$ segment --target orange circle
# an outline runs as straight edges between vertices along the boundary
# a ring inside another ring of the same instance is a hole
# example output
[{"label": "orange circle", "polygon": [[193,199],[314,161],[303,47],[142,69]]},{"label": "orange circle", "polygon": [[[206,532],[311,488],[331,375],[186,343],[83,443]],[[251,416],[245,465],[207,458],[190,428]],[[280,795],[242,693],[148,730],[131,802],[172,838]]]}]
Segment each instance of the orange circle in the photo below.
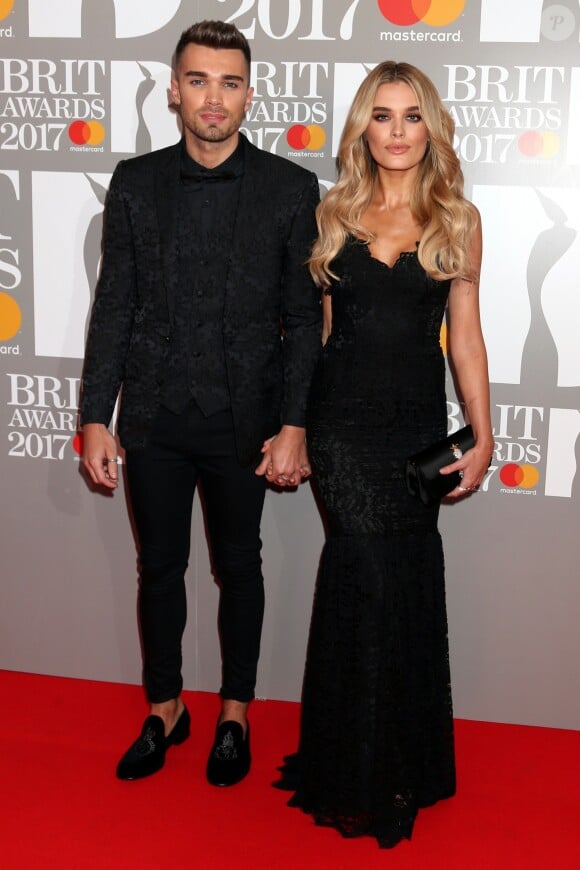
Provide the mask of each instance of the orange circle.
[{"label": "orange circle", "polygon": [[93,146],[99,145],[103,140],[105,136],[105,128],[99,121],[91,120],[86,123],[89,133],[87,143]]},{"label": "orange circle", "polygon": [[20,328],[22,320],[22,316],[20,308],[13,297],[3,292],[0,292],[0,341],[6,341],[12,338],[16,335]]},{"label": "orange circle", "polygon": [[531,489],[536,486],[539,480],[539,473],[536,467],[528,464],[525,464],[520,467],[523,476],[519,486],[525,489]]},{"label": "orange circle", "polygon": [[440,345],[444,355],[447,356],[448,352],[448,331],[447,326],[444,321],[441,326],[440,333]]},{"label": "orange circle", "polygon": [[308,141],[304,144],[310,151],[322,149],[326,139],[326,134],[323,128],[318,125],[310,125],[306,128],[309,135]]},{"label": "orange circle", "polygon": [[551,157],[558,153],[560,146],[560,140],[558,135],[552,131],[544,131],[542,135],[542,146],[540,152],[539,151],[541,157]]},{"label": "orange circle", "polygon": [[446,26],[457,19],[461,15],[465,8],[466,0],[432,0],[427,11],[421,15],[422,23],[429,26],[436,27]]},{"label": "orange circle", "polygon": [[15,0],[0,0],[0,20],[1,20],[8,16],[12,10],[14,6]]}]

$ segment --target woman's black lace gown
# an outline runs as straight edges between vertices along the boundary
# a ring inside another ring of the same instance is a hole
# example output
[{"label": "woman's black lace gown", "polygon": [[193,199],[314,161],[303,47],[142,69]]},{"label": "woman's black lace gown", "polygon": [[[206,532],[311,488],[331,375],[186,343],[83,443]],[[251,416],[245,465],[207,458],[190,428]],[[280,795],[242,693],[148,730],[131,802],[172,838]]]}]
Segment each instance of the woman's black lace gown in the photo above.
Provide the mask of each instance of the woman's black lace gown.
[{"label": "woman's black lace gown", "polygon": [[430,280],[419,263],[416,252],[403,253],[391,268],[371,256],[366,244],[352,239],[332,265],[340,279],[331,286],[333,326],[314,380],[307,425],[309,451],[328,526],[315,596],[305,675],[297,780],[286,767],[282,787],[297,788],[290,803],[312,813],[318,823],[333,826],[346,836],[373,835],[384,848],[410,837],[417,810],[455,793],[455,773],[442,544],[437,528],[438,506],[427,507],[407,493],[404,476],[405,458],[446,435],[445,367],[438,338],[450,283]]}]

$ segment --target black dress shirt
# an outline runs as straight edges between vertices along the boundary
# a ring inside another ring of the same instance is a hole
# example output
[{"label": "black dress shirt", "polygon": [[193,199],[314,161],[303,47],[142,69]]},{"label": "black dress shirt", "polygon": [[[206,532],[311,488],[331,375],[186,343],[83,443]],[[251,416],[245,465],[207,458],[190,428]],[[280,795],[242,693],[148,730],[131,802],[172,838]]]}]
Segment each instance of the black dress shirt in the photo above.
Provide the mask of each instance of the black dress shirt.
[{"label": "black dress shirt", "polygon": [[208,416],[231,407],[223,340],[223,315],[228,264],[239,195],[244,168],[244,139],[240,137],[239,145],[230,157],[214,169],[207,169],[190,158],[183,142],[181,156],[181,175],[178,202],[179,285],[172,342],[162,404],[175,413],[181,413],[192,397],[204,415]]}]

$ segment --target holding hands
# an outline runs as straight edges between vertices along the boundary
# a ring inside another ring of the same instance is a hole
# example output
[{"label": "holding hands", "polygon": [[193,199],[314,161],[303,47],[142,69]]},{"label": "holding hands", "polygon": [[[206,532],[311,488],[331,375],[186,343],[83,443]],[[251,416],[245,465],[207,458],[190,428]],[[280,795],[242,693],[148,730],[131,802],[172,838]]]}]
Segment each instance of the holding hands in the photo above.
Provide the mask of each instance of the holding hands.
[{"label": "holding hands", "polygon": [[311,475],[311,471],[306,448],[304,428],[295,426],[284,425],[278,434],[266,440],[261,449],[263,457],[255,473],[266,477],[267,481],[281,487],[296,486]]}]

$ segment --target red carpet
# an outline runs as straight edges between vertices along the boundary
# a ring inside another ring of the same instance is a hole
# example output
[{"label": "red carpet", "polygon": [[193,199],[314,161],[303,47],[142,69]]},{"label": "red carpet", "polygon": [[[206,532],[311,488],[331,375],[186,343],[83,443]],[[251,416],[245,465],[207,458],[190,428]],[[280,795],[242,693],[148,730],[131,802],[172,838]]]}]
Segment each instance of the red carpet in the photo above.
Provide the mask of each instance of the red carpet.
[{"label": "red carpet", "polygon": [[299,709],[297,703],[255,702],[251,712],[254,764],[249,778],[232,789],[214,789],[204,782],[204,768],[218,706],[217,697],[203,693],[185,693],[193,723],[192,739],[168,752],[165,768],[153,778],[133,783],[118,782],[113,775],[118,756],[136,736],[146,709],[141,691],[136,687],[0,672],[0,691],[3,701],[3,735],[0,756],[0,865],[5,868],[57,868],[80,870],[128,868],[260,870],[264,868],[316,868],[333,870],[385,868],[423,870],[510,870],[514,868],[564,870],[580,867],[578,826],[580,817],[580,736],[579,732],[457,721],[458,796],[420,813],[411,843],[404,842],[391,852],[379,850],[372,839],[345,840],[333,830],[318,828],[299,810],[286,808],[287,794],[270,787],[284,754],[295,749]]}]

